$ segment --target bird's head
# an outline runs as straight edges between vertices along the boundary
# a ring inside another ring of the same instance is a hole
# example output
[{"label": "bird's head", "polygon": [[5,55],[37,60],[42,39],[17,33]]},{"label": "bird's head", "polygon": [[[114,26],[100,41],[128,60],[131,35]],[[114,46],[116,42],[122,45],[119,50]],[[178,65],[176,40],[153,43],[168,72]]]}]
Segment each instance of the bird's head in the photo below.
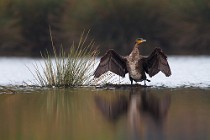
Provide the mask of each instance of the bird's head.
[{"label": "bird's head", "polygon": [[137,45],[142,44],[140,43],[146,42],[146,40],[142,38],[137,38],[135,42]]}]

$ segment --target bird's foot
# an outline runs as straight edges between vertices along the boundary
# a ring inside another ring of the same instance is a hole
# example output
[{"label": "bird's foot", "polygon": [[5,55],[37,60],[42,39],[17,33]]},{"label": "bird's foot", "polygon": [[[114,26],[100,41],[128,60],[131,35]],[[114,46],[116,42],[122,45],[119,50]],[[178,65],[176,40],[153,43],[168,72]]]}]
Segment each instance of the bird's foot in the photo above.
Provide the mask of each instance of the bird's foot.
[{"label": "bird's foot", "polygon": [[148,79],[144,80],[144,84],[145,88],[147,85],[146,84],[146,80],[148,82],[152,82]]}]

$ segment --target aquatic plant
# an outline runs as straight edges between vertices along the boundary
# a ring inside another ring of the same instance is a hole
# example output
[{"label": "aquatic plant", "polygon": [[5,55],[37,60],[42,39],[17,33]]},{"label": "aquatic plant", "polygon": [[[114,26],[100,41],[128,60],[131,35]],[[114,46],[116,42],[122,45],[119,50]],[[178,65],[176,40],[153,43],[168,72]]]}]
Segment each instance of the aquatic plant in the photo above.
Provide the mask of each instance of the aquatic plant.
[{"label": "aquatic plant", "polygon": [[40,62],[40,66],[37,64],[34,65],[35,69],[35,71],[33,74],[35,78],[37,83],[42,86],[51,87],[72,87],[86,85],[90,84],[90,82],[93,76],[92,75],[93,69],[95,62],[95,57],[97,53],[97,51],[94,47],[94,42],[93,40],[89,42],[88,43],[88,38],[89,30],[87,33],[83,32],[78,43],[79,44],[77,44],[73,42],[71,46],[69,48],[65,49],[61,45],[58,51],[56,48],[53,41],[51,32],[50,30],[50,34],[53,51],[52,56],[47,49],[45,54],[41,53],[42,59],[43,57],[44,62],[42,65]]}]

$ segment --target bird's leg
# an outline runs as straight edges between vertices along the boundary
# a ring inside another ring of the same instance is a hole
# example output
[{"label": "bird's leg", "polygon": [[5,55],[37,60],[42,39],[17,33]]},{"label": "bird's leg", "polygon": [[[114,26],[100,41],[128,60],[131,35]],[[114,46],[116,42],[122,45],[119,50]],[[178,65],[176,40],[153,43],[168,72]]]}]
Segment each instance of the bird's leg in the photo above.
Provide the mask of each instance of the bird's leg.
[{"label": "bird's leg", "polygon": [[150,82],[150,80],[146,79],[144,81],[144,86],[148,86],[146,84],[146,81]]},{"label": "bird's leg", "polygon": [[146,86],[146,80],[144,80],[144,86]]},{"label": "bird's leg", "polygon": [[130,76],[129,78],[131,82],[131,85],[133,85],[133,80]]},{"label": "bird's leg", "polygon": [[133,80],[131,80],[131,85],[133,85]]}]

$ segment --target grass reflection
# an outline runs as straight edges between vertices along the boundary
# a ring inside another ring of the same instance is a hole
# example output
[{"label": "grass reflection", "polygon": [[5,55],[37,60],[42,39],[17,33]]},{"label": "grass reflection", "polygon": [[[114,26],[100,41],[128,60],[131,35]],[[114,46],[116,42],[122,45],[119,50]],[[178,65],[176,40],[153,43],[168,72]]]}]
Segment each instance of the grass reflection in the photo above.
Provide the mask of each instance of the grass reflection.
[{"label": "grass reflection", "polygon": [[48,89],[35,91],[29,94],[21,93],[9,95],[5,94],[0,95],[0,139],[13,140],[38,140],[54,139],[65,140],[81,140],[85,139],[87,140],[98,139],[102,140],[141,139],[191,139],[195,138],[202,139],[209,139],[210,126],[209,121],[210,115],[209,108],[210,104],[209,99],[210,99],[209,90],[191,89],[179,89],[175,90],[165,89],[154,89],[150,88],[146,89],[138,88],[122,90],[100,90],[89,88],[82,88],[60,89]]},{"label": "grass reflection", "polygon": [[73,95],[67,93],[67,91],[63,89],[59,89],[61,90],[49,90],[46,99],[46,104],[43,104],[43,108],[42,106],[43,112],[47,112],[47,116],[48,115],[50,119],[55,120],[66,120],[70,117],[71,105],[71,97],[69,97]]}]

